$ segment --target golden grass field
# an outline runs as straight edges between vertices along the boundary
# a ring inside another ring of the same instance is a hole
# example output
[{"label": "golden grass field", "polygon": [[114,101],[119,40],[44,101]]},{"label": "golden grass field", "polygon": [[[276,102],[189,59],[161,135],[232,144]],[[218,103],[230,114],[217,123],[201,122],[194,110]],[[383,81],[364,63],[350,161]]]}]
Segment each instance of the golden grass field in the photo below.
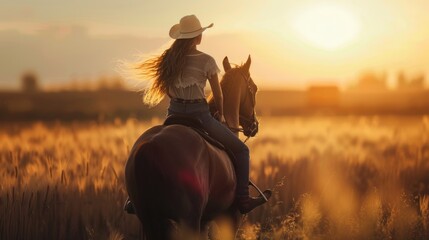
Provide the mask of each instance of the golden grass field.
[{"label": "golden grass field", "polygon": [[[261,117],[260,131],[257,137],[248,141],[252,158],[252,179],[262,187],[274,188],[275,194],[268,204],[248,215],[239,232],[239,239],[429,239],[429,117],[345,117],[281,117],[277,118]],[[127,196],[124,186],[124,165],[134,140],[146,129],[161,122],[158,118],[146,123],[130,119],[126,121],[117,121],[106,123],[92,122],[60,123],[3,123],[0,128],[0,239],[138,239],[141,233],[137,217],[122,212],[122,205]]]}]

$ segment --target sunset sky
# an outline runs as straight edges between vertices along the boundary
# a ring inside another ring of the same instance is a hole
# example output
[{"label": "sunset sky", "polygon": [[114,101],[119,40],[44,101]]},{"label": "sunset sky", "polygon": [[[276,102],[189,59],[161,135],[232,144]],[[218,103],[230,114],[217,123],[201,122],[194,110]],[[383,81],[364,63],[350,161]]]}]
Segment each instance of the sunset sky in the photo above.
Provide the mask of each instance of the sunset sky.
[{"label": "sunset sky", "polygon": [[425,0],[351,0],[311,1],[307,0],[293,1],[278,0],[255,1],[245,0],[192,1],[188,0],[176,1],[159,0],[155,1],[129,0],[124,1],[102,0],[83,1],[35,0],[0,0],[0,88],[18,88],[19,78],[23,71],[31,70],[37,72],[43,85],[56,84],[74,79],[92,79],[98,76],[115,74],[116,62],[120,59],[134,60],[136,54],[150,54],[158,52],[160,48],[169,44],[168,31],[183,15],[196,14],[204,26],[214,22],[214,27],[205,31],[200,49],[212,55],[220,67],[223,56],[228,55],[231,62],[242,63],[250,53],[253,61],[251,71],[254,79],[261,88],[283,87],[288,88],[304,88],[312,84],[337,84],[343,87],[351,84],[358,74],[365,70],[385,71],[391,77],[402,69],[411,76],[423,73],[429,78],[429,1]]}]

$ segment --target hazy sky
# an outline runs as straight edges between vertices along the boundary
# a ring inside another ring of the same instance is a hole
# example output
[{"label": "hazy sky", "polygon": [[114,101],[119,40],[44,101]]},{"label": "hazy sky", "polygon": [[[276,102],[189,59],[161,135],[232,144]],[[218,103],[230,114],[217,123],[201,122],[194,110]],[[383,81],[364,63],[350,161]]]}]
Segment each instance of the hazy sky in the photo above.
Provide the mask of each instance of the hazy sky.
[{"label": "hazy sky", "polygon": [[421,73],[429,73],[429,0],[375,0],[288,1],[282,0],[268,1],[221,0],[215,1],[167,1],[163,0],[151,1],[76,0],[72,1],[48,0],[31,1],[15,0],[0,0],[0,87],[17,87],[22,71],[33,70],[38,74],[43,84],[50,84],[73,79],[90,79],[98,76],[115,74],[114,68],[118,59],[134,59],[135,53],[152,53],[169,42],[168,31],[183,15],[196,14],[204,26],[214,22],[215,26],[205,32],[200,49],[214,56],[220,67],[223,56],[228,55],[233,63],[242,63],[250,53],[253,61],[251,70],[253,77],[262,88],[281,86],[304,87],[314,83],[336,83],[343,86],[350,82],[363,70],[386,71],[390,76],[403,69],[411,76]]}]

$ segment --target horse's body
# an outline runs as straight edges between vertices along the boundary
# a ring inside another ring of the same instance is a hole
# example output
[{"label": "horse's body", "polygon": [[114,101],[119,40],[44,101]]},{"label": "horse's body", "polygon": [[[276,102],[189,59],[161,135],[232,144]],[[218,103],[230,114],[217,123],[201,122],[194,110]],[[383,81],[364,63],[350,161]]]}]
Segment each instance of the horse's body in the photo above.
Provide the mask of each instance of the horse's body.
[{"label": "horse's body", "polygon": [[131,151],[131,154],[126,166],[127,187],[131,200],[134,204],[145,231],[149,239],[163,239],[169,237],[162,234],[170,234],[170,225],[168,221],[172,220],[187,227],[192,231],[199,231],[204,224],[212,219],[218,214],[226,211],[231,206],[234,199],[236,182],[233,166],[226,153],[208,143],[197,132],[186,126],[176,125],[157,126],[150,129],[139,138]]},{"label": "horse's body", "polygon": [[[236,179],[234,168],[226,152],[212,145],[191,128],[180,125],[173,125],[165,126],[154,126],[141,135],[132,148],[125,170],[126,184],[130,199],[133,203],[138,217],[142,223],[144,233],[148,239],[170,239],[172,234],[175,234],[177,229],[184,230],[188,233],[198,233],[203,230],[208,222],[221,215],[227,216],[232,220],[234,232],[238,227],[240,213],[234,206]],[[235,112],[238,126],[238,110],[236,106]],[[225,109],[225,117],[227,118],[227,109]],[[250,57],[247,63],[250,67]]]}]

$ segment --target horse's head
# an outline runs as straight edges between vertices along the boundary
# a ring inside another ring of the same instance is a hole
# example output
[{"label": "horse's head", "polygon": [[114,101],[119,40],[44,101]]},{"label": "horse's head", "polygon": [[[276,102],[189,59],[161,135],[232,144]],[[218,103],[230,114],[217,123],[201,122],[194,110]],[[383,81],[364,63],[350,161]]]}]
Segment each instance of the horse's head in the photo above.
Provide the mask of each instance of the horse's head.
[{"label": "horse's head", "polygon": [[[251,61],[250,54],[245,64],[232,68],[227,57],[224,58],[223,62],[223,66],[225,71],[225,75],[222,81],[222,87],[224,92],[228,91],[226,86],[229,85],[229,86],[234,85],[236,89],[232,94],[238,94],[239,98],[239,124],[242,128],[243,134],[248,137],[254,137],[258,131],[258,121],[255,113],[256,97],[257,87],[250,75],[250,70]],[[235,82],[235,84],[226,84],[226,81],[232,82],[231,81]]]}]

